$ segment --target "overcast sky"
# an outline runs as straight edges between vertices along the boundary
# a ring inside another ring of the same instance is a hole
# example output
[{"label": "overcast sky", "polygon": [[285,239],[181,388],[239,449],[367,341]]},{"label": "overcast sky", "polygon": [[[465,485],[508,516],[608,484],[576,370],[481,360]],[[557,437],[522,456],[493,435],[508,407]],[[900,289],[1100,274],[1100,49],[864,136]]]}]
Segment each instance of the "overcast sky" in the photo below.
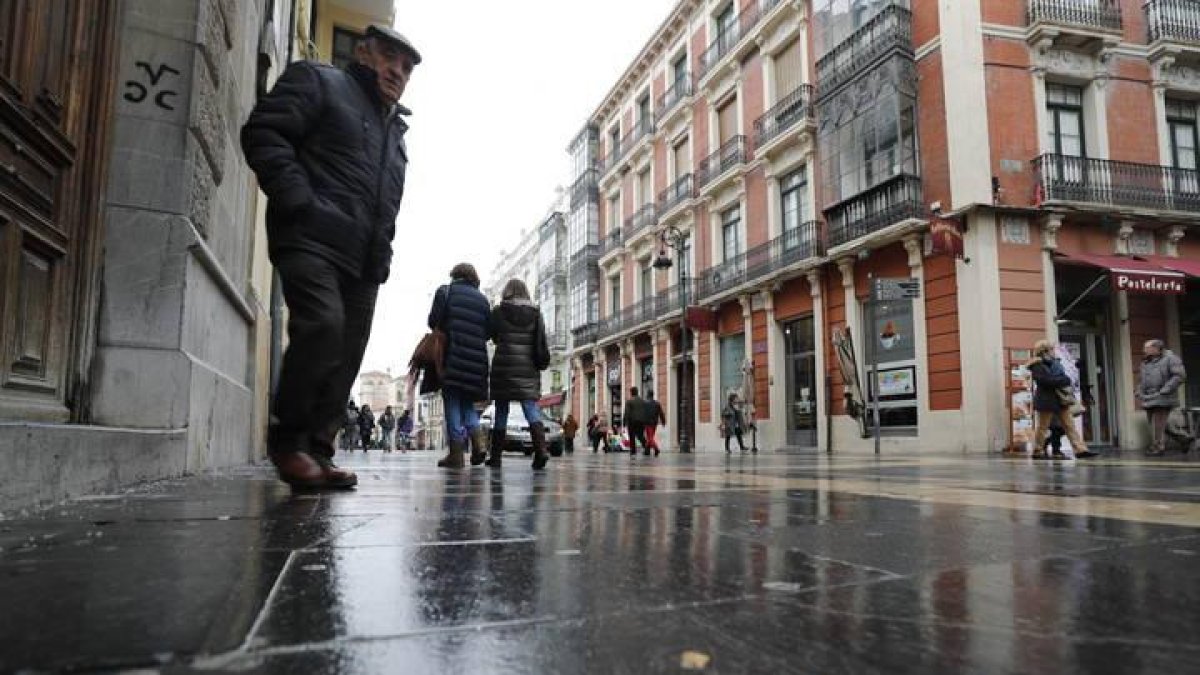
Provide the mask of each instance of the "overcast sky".
[{"label": "overcast sky", "polygon": [[556,187],[570,181],[566,147],[674,5],[674,0],[462,0],[455,2],[397,1],[396,27],[421,50],[424,61],[416,70],[402,101],[413,110],[407,142],[410,160],[405,196],[397,222],[394,262],[390,281],[381,289],[374,327],[362,369],[401,371],[423,333],[433,290],[448,279],[448,272],[456,262],[471,261],[485,278],[497,262],[499,250],[514,248],[521,229],[537,226],[554,199]]}]

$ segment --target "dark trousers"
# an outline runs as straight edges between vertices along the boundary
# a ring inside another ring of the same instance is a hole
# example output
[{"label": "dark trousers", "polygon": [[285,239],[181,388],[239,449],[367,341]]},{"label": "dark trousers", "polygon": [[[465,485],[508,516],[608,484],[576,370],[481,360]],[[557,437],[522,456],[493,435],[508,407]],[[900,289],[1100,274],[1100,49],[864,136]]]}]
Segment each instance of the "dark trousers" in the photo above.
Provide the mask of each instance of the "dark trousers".
[{"label": "dark trousers", "polygon": [[639,423],[630,423],[628,427],[630,439],[630,450],[631,454],[636,454],[639,442],[643,449],[648,452],[649,446],[646,437],[646,425]]},{"label": "dark trousers", "polygon": [[1156,453],[1164,452],[1166,448],[1166,431],[1170,414],[1173,408],[1165,407],[1153,407],[1145,409],[1151,432],[1151,440],[1150,451]]},{"label": "dark trousers", "polygon": [[746,448],[743,439],[743,431],[740,427],[736,427],[731,431],[727,431],[725,435],[725,448],[726,452],[730,452],[730,441],[732,437],[736,437],[740,450],[744,452]]},{"label": "dark trousers", "polygon": [[289,345],[284,356],[276,394],[272,406],[272,427],[269,441],[270,451],[284,451],[307,448],[312,454],[333,457],[334,439],[345,418],[345,408],[368,342],[379,285],[351,278],[323,257],[306,252],[290,251],[278,255],[274,263],[281,277],[283,293],[289,313],[288,328]]}]

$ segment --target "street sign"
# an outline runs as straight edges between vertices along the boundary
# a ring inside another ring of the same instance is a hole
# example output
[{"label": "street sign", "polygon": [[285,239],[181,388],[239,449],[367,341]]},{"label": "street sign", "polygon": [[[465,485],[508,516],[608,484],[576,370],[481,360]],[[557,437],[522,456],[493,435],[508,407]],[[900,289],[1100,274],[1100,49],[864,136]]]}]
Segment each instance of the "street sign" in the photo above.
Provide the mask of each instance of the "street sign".
[{"label": "street sign", "polygon": [[920,280],[909,278],[874,278],[872,286],[872,296],[875,301],[893,301],[907,299],[915,299],[920,297]]}]

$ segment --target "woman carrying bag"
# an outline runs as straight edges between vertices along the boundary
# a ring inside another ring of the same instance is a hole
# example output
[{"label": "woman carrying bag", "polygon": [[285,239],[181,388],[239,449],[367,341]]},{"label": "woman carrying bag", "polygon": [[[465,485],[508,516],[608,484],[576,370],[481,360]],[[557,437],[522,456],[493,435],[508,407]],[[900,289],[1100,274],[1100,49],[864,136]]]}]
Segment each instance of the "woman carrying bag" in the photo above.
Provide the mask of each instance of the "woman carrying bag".
[{"label": "woman carrying bag", "polygon": [[1078,459],[1094,457],[1095,453],[1089,452],[1076,427],[1072,414],[1079,406],[1072,391],[1072,382],[1061,362],[1054,354],[1054,344],[1042,339],[1034,345],[1034,359],[1028,365],[1035,384],[1033,403],[1036,419],[1032,459],[1038,460],[1057,459],[1044,451],[1052,420],[1057,420],[1065,432]]}]

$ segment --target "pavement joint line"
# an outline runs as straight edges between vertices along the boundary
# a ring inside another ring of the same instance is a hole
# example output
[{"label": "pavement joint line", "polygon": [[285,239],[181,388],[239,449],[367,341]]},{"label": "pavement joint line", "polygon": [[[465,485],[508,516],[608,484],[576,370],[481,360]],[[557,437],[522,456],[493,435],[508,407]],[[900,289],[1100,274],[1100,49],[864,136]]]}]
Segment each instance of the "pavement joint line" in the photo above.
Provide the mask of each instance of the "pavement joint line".
[{"label": "pavement joint line", "polygon": [[[535,537],[529,536],[504,539],[485,539],[427,542],[414,542],[387,544],[326,545],[326,548],[345,550],[383,548],[420,548],[470,546],[484,546],[520,543],[533,543],[539,540]],[[302,549],[297,549],[303,553],[318,553],[323,550],[311,545]],[[328,542],[321,542],[317,545],[326,544]]]},{"label": "pavement joint line", "polygon": [[270,612],[275,598],[284,583],[288,573],[298,556],[296,551],[290,552],[265,599],[261,608],[242,643],[234,652],[245,652],[250,646],[254,638],[262,626]]}]

